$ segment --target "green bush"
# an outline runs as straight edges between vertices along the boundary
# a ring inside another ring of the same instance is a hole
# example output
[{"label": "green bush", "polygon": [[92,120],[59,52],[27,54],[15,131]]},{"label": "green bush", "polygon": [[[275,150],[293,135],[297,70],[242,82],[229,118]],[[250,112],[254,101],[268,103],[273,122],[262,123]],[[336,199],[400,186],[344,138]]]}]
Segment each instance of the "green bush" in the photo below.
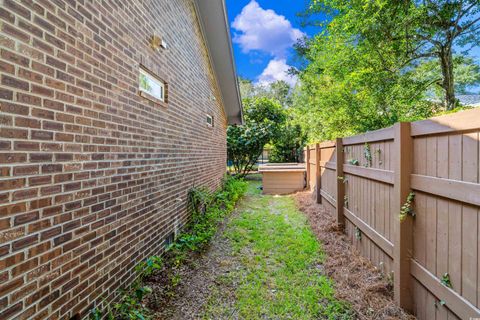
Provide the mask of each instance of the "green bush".
[{"label": "green bush", "polygon": [[277,163],[296,162],[300,162],[299,161],[303,152],[303,149],[306,143],[306,135],[302,131],[301,126],[297,124],[293,124],[287,123],[283,128],[281,132],[272,142],[272,149],[269,155],[269,161]]},{"label": "green bush", "polygon": [[225,176],[220,190],[213,193],[204,187],[192,188],[189,193],[189,203],[192,213],[192,222],[187,227],[184,232],[179,235],[176,241],[171,244],[166,251],[174,251],[176,257],[183,257],[185,251],[195,251],[204,248],[215,234],[217,230],[218,224],[226,215],[232,211],[236,202],[245,192],[247,187],[247,183],[243,181],[229,176]]}]

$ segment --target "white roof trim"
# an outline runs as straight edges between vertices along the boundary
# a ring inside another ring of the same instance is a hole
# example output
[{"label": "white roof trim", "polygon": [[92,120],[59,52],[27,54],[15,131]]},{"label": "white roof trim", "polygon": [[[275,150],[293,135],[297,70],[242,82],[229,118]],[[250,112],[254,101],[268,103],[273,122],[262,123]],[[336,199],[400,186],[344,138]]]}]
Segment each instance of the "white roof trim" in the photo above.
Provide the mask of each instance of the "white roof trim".
[{"label": "white roof trim", "polygon": [[228,124],[243,124],[243,112],[240,95],[235,65],[228,21],[225,4],[224,0],[194,0],[195,8],[200,21],[200,25],[209,53],[210,60],[216,76],[217,83],[222,95],[224,107],[228,120]]}]

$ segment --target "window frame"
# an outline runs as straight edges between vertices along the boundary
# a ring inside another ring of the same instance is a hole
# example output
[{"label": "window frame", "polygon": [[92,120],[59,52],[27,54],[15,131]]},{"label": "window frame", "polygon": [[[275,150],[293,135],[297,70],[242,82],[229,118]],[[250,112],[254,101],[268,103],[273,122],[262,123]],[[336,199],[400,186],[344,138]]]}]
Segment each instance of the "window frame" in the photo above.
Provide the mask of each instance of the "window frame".
[{"label": "window frame", "polygon": [[[156,103],[164,105],[167,104],[167,93],[168,87],[167,83],[148,69],[144,65],[140,65],[138,69],[138,91],[140,96]],[[155,96],[142,87],[140,79],[142,75],[148,76],[159,85],[161,92],[161,99]]]},{"label": "window frame", "polygon": [[[207,120],[206,122],[208,127],[213,128],[214,126],[214,116],[210,114],[207,114],[206,116]],[[210,119],[211,119],[211,122],[207,121]]]}]

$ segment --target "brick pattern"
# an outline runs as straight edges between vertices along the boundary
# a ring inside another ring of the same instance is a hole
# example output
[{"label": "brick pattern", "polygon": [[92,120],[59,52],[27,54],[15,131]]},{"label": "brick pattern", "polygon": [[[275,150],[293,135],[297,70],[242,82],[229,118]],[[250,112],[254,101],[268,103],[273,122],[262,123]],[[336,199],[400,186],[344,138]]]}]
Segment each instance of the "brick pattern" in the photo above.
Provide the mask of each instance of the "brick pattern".
[{"label": "brick pattern", "polygon": [[[82,316],[99,301],[102,293],[111,300],[117,295],[116,289],[132,281],[134,264],[148,256],[162,252],[164,239],[183,225],[188,218],[186,199],[188,189],[195,185],[217,186],[225,170],[226,156],[226,119],[195,13],[192,0],[156,0],[150,1],[110,0],[0,0],[0,319],[67,319],[78,314]],[[158,105],[138,95],[138,70],[141,63],[168,82],[168,104]],[[149,46],[149,39],[155,32],[168,42],[168,50],[153,51]],[[215,115],[215,128],[206,126],[206,114]]]}]

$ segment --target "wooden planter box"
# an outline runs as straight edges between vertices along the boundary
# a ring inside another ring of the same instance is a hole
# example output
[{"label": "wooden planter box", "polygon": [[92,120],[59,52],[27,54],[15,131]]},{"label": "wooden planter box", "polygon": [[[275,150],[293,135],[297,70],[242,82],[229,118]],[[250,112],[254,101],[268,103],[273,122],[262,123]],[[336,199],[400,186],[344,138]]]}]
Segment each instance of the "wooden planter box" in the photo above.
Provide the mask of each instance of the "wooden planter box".
[{"label": "wooden planter box", "polygon": [[288,194],[303,190],[306,185],[306,170],[304,164],[292,163],[288,163],[278,164],[272,163],[270,164],[262,165],[259,167],[259,171],[262,175],[263,189],[263,194]]}]

